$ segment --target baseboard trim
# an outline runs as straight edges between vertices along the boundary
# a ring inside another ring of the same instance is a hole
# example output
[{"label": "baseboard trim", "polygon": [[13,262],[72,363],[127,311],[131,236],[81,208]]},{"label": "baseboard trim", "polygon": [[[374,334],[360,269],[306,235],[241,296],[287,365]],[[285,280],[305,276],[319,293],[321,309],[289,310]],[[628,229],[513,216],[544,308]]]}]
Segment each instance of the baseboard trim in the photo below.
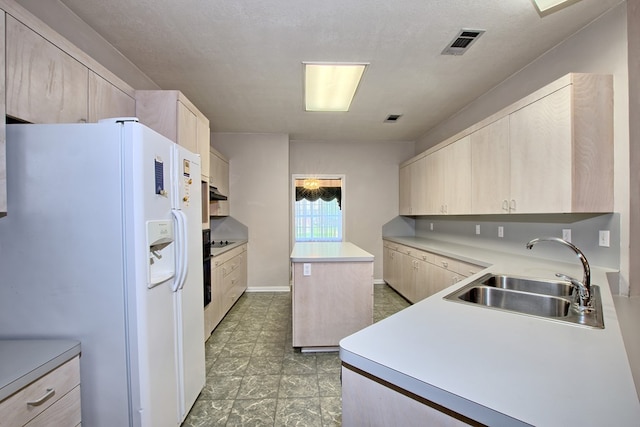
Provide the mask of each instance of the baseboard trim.
[{"label": "baseboard trim", "polygon": [[290,286],[269,286],[265,287],[248,287],[245,292],[257,292],[255,293],[262,292],[290,292]]}]

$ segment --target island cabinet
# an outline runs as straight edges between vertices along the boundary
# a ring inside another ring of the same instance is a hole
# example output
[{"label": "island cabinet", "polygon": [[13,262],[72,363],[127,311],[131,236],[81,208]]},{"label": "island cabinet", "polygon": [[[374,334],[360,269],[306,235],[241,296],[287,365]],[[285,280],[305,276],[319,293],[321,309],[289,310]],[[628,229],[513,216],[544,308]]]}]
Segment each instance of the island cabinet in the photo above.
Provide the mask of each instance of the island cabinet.
[{"label": "island cabinet", "polygon": [[341,339],[373,324],[373,256],[350,242],[328,242],[302,243],[295,243],[291,258],[293,272],[292,291],[292,332],[293,346],[306,350],[323,350],[337,348]]},{"label": "island cabinet", "polygon": [[211,333],[247,288],[247,244],[244,243],[218,255],[214,255],[212,258],[211,288],[212,296],[211,302],[205,307],[204,322],[205,320],[205,340]]},{"label": "island cabinet", "polygon": [[42,426],[78,426],[81,422],[80,373],[79,364],[80,343],[67,341],[29,340],[0,341],[0,360],[3,364],[0,368],[0,426],[27,426],[31,427]]}]

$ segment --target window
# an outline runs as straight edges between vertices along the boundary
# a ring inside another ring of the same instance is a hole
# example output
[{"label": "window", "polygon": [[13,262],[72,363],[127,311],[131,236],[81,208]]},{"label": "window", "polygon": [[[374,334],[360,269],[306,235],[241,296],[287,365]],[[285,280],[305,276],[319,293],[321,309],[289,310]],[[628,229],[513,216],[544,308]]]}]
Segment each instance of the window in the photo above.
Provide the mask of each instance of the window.
[{"label": "window", "polygon": [[294,242],[339,242],[343,240],[342,179],[322,179],[305,177],[294,179],[294,190],[295,194],[294,207]]}]

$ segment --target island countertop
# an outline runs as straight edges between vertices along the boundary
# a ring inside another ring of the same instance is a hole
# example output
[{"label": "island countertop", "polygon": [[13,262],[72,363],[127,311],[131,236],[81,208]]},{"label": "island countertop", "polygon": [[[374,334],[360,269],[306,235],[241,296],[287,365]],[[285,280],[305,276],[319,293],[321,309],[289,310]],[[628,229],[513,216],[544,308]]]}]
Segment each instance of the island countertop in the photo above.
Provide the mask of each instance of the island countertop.
[{"label": "island countertop", "polygon": [[297,242],[294,246],[291,256],[291,262],[369,262],[374,260],[374,256],[350,242]]},{"label": "island countertop", "polygon": [[487,272],[544,278],[555,278],[555,273],[560,272],[580,277],[581,268],[578,261],[574,264],[551,261],[417,238],[393,238],[395,242],[460,257],[464,260],[484,265],[488,268],[404,310],[341,340],[340,353],[343,362],[426,399],[487,425],[594,426],[605,425],[638,426],[640,421],[640,407],[606,275],[612,270],[592,267],[592,283],[600,287],[605,329],[595,329],[444,300],[445,296]]}]

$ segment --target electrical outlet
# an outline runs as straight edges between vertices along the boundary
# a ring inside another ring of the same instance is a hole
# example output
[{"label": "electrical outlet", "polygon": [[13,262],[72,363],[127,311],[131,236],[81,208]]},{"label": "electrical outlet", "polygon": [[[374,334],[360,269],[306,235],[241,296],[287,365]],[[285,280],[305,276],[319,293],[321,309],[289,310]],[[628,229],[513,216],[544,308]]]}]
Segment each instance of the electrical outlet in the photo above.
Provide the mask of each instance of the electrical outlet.
[{"label": "electrical outlet", "polygon": [[599,233],[599,246],[604,247],[610,247],[610,231],[608,230],[600,230]]},{"label": "electrical outlet", "polygon": [[562,232],[562,239],[568,242],[571,242],[571,229],[563,229]]},{"label": "electrical outlet", "polygon": [[475,227],[475,234],[478,235],[480,234],[480,226],[478,223]]},{"label": "electrical outlet", "polygon": [[303,276],[311,276],[311,264],[309,263],[303,263]]},{"label": "electrical outlet", "polygon": [[433,231],[434,229],[434,224],[432,223],[430,223],[430,231]]},{"label": "electrical outlet", "polygon": [[498,236],[499,238],[503,238],[504,236],[504,227],[502,226],[498,226]]}]

